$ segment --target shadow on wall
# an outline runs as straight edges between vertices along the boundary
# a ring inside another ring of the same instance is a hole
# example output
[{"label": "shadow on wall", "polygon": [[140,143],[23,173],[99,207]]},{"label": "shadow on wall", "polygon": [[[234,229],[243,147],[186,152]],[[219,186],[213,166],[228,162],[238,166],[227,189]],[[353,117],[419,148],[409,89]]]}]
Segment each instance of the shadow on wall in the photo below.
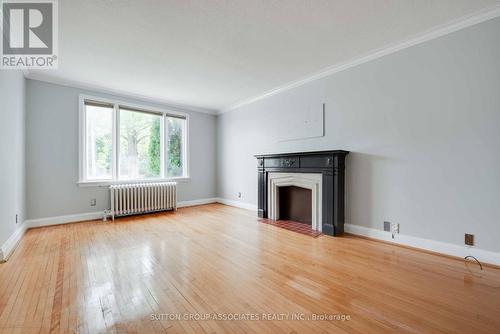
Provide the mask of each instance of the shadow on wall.
[{"label": "shadow on wall", "polygon": [[384,173],[389,161],[393,163],[395,159],[383,156],[365,153],[355,152],[350,152],[346,160],[345,189],[345,223],[359,225],[379,229],[383,229],[383,215],[385,202],[384,201],[385,182]]}]

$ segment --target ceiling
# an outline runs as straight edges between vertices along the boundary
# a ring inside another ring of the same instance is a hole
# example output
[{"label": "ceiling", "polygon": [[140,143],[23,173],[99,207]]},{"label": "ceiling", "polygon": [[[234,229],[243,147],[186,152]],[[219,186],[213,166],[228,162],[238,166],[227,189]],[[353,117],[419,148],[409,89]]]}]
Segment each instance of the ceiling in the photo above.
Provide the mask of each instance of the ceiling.
[{"label": "ceiling", "polygon": [[317,73],[329,67],[346,62],[386,46],[401,42],[430,30],[498,4],[496,0],[272,0],[213,0],[209,1],[179,0],[158,1],[148,0],[59,0],[59,66],[58,70],[30,71],[28,77],[54,82],[83,85],[107,90],[215,112]]}]

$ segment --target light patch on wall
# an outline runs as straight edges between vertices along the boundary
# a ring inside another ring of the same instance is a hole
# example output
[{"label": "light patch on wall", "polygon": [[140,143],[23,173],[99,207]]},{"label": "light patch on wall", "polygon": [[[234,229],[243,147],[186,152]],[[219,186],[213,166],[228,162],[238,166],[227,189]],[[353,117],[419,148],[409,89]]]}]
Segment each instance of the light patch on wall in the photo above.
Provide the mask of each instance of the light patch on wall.
[{"label": "light patch on wall", "polygon": [[310,138],[321,137],[325,136],[324,125],[325,103],[313,103],[305,106],[299,106],[291,108],[287,111],[286,118],[275,127],[278,129],[278,138],[279,142]]}]

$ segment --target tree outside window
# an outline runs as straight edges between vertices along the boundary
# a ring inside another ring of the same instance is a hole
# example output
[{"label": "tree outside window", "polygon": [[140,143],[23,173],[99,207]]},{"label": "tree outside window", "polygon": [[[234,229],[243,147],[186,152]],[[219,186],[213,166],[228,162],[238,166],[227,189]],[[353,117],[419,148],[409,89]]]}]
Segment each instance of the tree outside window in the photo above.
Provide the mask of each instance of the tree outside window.
[{"label": "tree outside window", "polygon": [[[185,167],[184,163],[186,118],[181,116],[172,116],[165,113],[143,111],[120,106],[119,108],[112,104],[100,105],[95,102],[85,102],[84,106],[85,128],[85,171],[84,180],[112,180],[115,174],[117,180],[157,179],[167,177],[180,177],[185,176]],[[115,146],[118,150],[117,155],[113,153]]]}]

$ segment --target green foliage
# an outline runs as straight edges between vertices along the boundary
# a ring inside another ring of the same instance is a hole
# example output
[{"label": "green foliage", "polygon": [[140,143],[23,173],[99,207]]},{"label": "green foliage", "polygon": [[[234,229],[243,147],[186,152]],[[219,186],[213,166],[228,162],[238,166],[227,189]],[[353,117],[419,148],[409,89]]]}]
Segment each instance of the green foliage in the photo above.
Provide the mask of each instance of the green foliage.
[{"label": "green foliage", "polygon": [[95,138],[95,145],[96,155],[95,159],[96,169],[104,171],[107,173],[111,173],[111,156],[112,158],[111,149],[111,135],[105,135]]},{"label": "green foliage", "polygon": [[167,169],[167,176],[182,176],[182,121],[177,119],[170,118],[167,123],[168,129],[168,146]]},{"label": "green foliage", "polygon": [[154,120],[154,121],[151,127],[150,133],[150,137],[148,151],[149,158],[148,161],[149,162],[148,171],[149,176],[156,176],[160,175],[161,166],[160,165],[160,119],[158,118]]},{"label": "green foliage", "polygon": [[[160,157],[162,152],[161,143],[161,127],[162,118],[138,112],[122,110],[120,114],[120,139],[119,143],[120,165],[120,176],[125,176],[130,178],[159,177],[162,169]],[[174,177],[183,175],[183,142],[184,120],[167,117],[166,122],[165,137],[166,150],[166,176]],[[110,174],[112,165],[112,135],[109,130],[109,125],[97,120],[94,125],[93,140],[95,144],[94,154],[90,161],[97,174]]]},{"label": "green foliage", "polygon": [[156,177],[160,176],[160,129],[161,117],[154,116],[139,112],[122,110],[120,113],[120,132],[121,136],[120,145],[120,175],[126,175],[131,178],[152,177]]}]

